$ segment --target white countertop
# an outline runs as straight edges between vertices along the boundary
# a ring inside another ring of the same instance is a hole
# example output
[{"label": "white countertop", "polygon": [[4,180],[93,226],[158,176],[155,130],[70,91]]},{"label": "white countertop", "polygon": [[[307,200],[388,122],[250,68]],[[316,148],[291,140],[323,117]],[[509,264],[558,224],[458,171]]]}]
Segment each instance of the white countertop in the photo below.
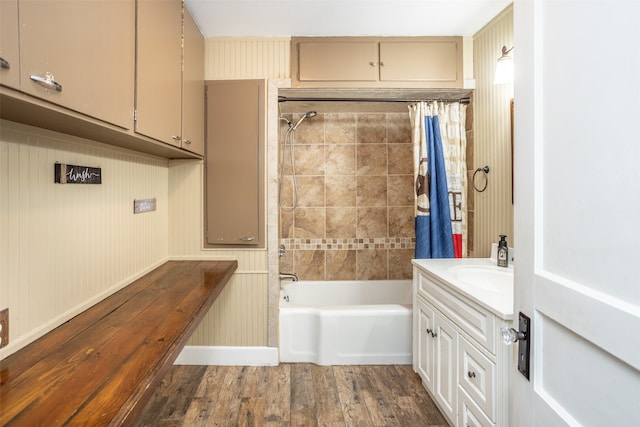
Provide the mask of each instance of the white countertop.
[{"label": "white countertop", "polygon": [[[473,286],[467,283],[457,279],[450,273],[450,268],[458,266],[496,266],[496,259],[488,258],[451,258],[447,259],[416,259],[412,260],[413,265],[447,285],[498,316],[503,319],[508,320],[513,318],[514,305],[513,296],[513,285],[505,292],[497,292]],[[513,274],[513,266],[509,264],[509,267],[504,270]]]}]

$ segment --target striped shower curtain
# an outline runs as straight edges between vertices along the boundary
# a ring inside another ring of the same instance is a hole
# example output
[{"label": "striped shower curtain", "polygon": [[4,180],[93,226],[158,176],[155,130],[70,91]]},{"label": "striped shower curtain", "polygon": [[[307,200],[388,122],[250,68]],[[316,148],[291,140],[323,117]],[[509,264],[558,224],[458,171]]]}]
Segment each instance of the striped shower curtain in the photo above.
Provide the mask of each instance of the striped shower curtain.
[{"label": "striped shower curtain", "polygon": [[467,250],[467,209],[466,204],[467,190],[466,167],[466,136],[465,131],[466,105],[458,103],[428,102],[419,102],[409,106],[414,150],[415,206],[415,230],[416,236],[415,259],[463,257]]}]

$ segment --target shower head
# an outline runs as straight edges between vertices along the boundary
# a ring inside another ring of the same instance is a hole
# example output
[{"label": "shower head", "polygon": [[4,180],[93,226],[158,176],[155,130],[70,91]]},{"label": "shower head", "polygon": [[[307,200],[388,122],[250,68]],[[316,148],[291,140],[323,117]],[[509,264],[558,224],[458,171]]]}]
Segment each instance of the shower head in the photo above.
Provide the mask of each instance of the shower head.
[{"label": "shower head", "polygon": [[290,129],[293,131],[297,130],[296,129],[301,123],[305,118],[312,118],[318,114],[314,111],[310,111],[306,113],[299,119],[299,121]]}]

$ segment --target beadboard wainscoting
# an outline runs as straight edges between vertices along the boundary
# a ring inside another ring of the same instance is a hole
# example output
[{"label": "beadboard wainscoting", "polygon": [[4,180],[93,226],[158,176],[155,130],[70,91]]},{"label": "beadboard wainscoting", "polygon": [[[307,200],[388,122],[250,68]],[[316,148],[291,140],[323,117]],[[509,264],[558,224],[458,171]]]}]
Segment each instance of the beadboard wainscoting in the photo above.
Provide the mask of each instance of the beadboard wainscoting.
[{"label": "beadboard wainscoting", "polygon": [[[83,139],[2,120],[0,130],[0,309],[10,308],[9,345],[0,350],[0,359],[24,346],[167,260],[168,254],[168,161]],[[54,184],[54,166],[56,162],[102,168],[102,184]],[[133,215],[133,199],[156,198],[156,211]]]},{"label": "beadboard wainscoting", "polygon": [[[513,218],[511,164],[511,142],[510,101],[513,97],[513,84],[505,84],[497,85],[493,83],[496,61],[501,53],[502,46],[513,47],[513,9],[511,5],[474,36],[474,71],[476,86],[474,97],[474,166],[468,170],[468,180],[471,189],[473,173],[476,168],[488,165],[490,169],[487,188],[484,192],[475,192],[474,207],[474,250],[472,257],[489,257],[491,244],[498,241],[499,235],[504,234],[508,235],[511,243],[513,242]],[[484,184],[483,177],[476,177],[480,188]],[[517,57],[517,46],[511,53]]]}]

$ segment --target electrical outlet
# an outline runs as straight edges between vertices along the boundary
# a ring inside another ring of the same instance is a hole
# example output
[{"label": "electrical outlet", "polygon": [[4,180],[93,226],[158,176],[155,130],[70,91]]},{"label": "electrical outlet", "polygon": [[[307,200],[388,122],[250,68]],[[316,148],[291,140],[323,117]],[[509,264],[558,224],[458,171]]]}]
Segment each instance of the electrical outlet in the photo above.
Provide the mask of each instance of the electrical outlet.
[{"label": "electrical outlet", "polygon": [[5,347],[9,342],[9,308],[0,311],[0,348]]}]

